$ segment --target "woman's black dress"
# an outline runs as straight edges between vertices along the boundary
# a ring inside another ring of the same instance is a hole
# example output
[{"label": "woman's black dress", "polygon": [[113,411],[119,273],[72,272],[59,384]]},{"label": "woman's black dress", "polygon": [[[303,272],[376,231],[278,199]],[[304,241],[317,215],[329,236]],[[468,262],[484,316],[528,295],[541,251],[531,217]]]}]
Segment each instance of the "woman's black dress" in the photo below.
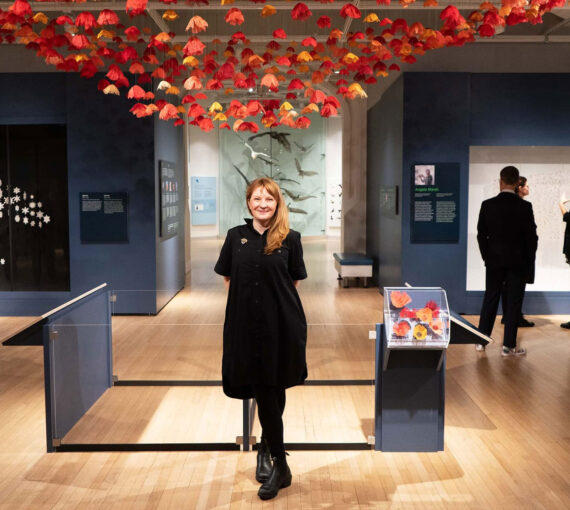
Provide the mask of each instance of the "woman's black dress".
[{"label": "woman's black dress", "polygon": [[566,262],[570,263],[570,212],[566,212],[563,217],[562,215],[562,220],[566,222],[566,229],[564,233],[564,245],[562,249],[562,253],[566,256]]},{"label": "woman's black dress", "polygon": [[230,397],[242,399],[253,398],[252,385],[265,385],[286,388],[302,384],[307,377],[306,356],[307,325],[302,305],[293,281],[307,278],[303,257],[300,233],[290,230],[281,247],[269,255],[264,254],[267,233],[261,235],[253,228],[252,219],[246,219],[246,224],[229,230],[215,268],[216,274],[231,277],[224,326],[222,372],[224,394]]}]

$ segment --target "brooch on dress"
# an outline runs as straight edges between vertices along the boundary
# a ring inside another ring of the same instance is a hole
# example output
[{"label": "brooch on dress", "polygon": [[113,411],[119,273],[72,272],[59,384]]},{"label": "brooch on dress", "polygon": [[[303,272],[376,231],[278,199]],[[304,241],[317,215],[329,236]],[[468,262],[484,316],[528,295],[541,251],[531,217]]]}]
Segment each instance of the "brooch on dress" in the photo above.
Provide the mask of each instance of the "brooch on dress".
[{"label": "brooch on dress", "polygon": [[242,245],[246,243],[247,243],[247,239],[245,238],[241,238],[241,243]]}]

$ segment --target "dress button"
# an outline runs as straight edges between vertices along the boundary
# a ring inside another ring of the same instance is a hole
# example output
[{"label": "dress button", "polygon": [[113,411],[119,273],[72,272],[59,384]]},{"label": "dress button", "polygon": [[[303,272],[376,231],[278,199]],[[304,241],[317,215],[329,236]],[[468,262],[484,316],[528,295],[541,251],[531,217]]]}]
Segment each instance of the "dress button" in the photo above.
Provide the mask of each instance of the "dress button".
[{"label": "dress button", "polygon": [[259,268],[259,264],[255,264],[255,267],[258,268]]},{"label": "dress button", "polygon": [[259,282],[255,282],[255,286],[258,286],[259,284]]}]

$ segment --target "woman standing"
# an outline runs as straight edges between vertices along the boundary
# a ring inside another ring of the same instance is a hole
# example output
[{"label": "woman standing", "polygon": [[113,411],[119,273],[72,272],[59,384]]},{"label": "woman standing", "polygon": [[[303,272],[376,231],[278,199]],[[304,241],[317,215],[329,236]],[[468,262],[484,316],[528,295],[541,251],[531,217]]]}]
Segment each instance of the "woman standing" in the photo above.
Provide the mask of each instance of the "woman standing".
[{"label": "woman standing", "polygon": [[303,383],[307,377],[306,356],[306,320],[297,289],[299,281],[307,277],[303,256],[300,234],[289,228],[288,211],[278,184],[270,178],[260,178],[249,184],[246,193],[246,204],[253,218],[245,220],[245,224],[229,229],[215,268],[216,273],[222,275],[229,290],[224,324],[222,374],[224,394],[232,398],[245,399],[256,398],[262,431],[261,441],[258,448],[256,479],[263,484],[257,494],[262,499],[270,499],[276,496],[279,490],[291,484],[292,476],[286,460],[283,438],[283,414],[286,399],[285,389]]}]

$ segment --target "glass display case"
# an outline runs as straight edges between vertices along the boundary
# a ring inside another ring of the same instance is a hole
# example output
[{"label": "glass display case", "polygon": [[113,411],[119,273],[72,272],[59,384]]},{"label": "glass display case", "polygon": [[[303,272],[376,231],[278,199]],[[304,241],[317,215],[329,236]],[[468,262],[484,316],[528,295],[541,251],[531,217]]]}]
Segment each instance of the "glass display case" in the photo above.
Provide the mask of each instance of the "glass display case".
[{"label": "glass display case", "polygon": [[450,334],[450,314],[445,290],[439,287],[384,287],[384,320],[387,342],[387,348],[406,349],[445,349],[449,346]]}]

